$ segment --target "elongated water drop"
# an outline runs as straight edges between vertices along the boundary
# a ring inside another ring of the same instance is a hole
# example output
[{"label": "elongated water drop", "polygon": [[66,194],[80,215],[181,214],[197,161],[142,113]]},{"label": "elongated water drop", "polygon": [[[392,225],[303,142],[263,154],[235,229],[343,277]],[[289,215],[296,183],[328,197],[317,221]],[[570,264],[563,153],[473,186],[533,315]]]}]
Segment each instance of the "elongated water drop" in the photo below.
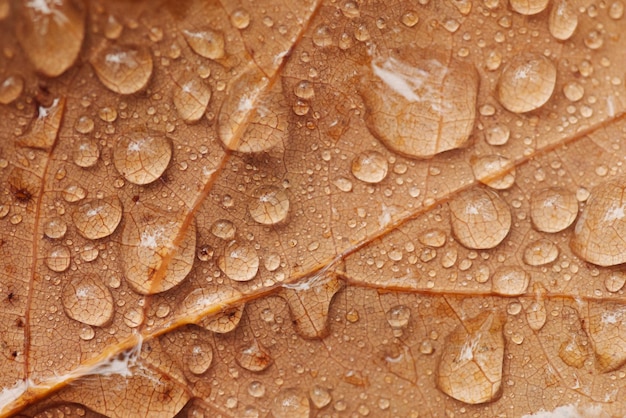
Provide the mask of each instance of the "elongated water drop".
[{"label": "elongated water drop", "polygon": [[23,90],[24,86],[24,80],[21,76],[17,75],[10,75],[4,79],[4,80],[0,85],[0,104],[8,104],[12,102],[18,98],[21,94]]},{"label": "elongated water drop", "polygon": [[225,54],[225,42],[223,34],[221,32],[208,29],[202,29],[200,30],[183,30],[183,34],[191,49],[199,55],[203,57],[215,60],[222,58]]},{"label": "elongated water drop", "polygon": [[201,119],[205,112],[211,97],[211,91],[208,85],[201,80],[191,75],[188,75],[178,80],[177,85],[174,90],[173,97],[173,101],[178,113],[183,120],[188,123],[194,123]]},{"label": "elongated water drop", "polygon": [[97,239],[109,236],[113,233],[121,221],[123,209],[121,202],[115,195],[107,198],[89,200],[78,207],[72,215],[72,219],[77,230],[83,237],[90,239]]},{"label": "elongated water drop", "polygon": [[578,15],[573,5],[567,0],[556,0],[552,6],[549,19],[549,30],[553,37],[560,40],[568,40],[574,33],[578,24]]},{"label": "elongated water drop", "polygon": [[91,63],[100,81],[113,92],[121,94],[132,94],[144,89],[147,85],[153,71],[153,63],[151,54],[149,50],[143,47],[137,46],[131,46],[111,45],[94,54]]}]

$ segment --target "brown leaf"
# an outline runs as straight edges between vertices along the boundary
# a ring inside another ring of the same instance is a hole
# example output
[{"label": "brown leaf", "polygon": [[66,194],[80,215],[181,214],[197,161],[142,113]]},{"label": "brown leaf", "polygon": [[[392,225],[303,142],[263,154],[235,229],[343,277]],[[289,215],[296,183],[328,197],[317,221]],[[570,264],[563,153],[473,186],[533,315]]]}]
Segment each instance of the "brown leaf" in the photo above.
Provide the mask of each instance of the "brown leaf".
[{"label": "brown leaf", "polygon": [[624,149],[626,34],[623,2],[488,0],[395,1],[315,0],[104,2],[74,0],[0,1],[0,297],[0,416],[230,416],[234,417],[385,416],[531,416],[539,412],[588,416],[623,416],[626,302],[624,298],[626,241]]}]

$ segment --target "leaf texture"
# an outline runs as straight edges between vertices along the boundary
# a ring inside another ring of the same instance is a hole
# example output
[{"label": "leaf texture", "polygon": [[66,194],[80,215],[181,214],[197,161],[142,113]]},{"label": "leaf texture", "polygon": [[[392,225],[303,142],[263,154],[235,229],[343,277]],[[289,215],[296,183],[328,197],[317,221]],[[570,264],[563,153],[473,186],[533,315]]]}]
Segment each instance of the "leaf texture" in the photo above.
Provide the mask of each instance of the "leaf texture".
[{"label": "leaf texture", "polygon": [[0,416],[174,417],[487,416],[624,416],[626,345],[624,168],[626,30],[622,1],[468,0],[217,1],[107,2],[72,0],[0,1],[0,252]]}]

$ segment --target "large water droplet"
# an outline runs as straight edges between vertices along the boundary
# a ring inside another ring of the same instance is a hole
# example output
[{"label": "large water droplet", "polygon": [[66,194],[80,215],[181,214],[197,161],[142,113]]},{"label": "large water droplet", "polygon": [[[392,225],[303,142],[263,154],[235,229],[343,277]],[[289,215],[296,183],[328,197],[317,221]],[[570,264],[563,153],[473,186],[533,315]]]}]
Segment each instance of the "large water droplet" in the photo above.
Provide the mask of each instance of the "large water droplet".
[{"label": "large water droplet", "polygon": [[537,14],[545,10],[550,0],[510,0],[509,2],[512,9],[517,12],[524,15],[532,15]]},{"label": "large water droplet", "polygon": [[64,237],[67,230],[67,226],[65,222],[60,218],[53,218],[49,220],[44,224],[44,233],[48,238],[55,239],[59,239]]},{"label": "large water droplet", "polygon": [[626,189],[626,177],[620,177],[599,186],[592,190],[590,197],[575,227],[573,239],[570,244],[574,253],[586,261],[603,266],[612,266],[626,262],[626,202],[623,197]]},{"label": "large water droplet", "polygon": [[208,85],[201,80],[191,75],[188,75],[178,80],[177,85],[174,89],[173,96],[173,101],[180,116],[186,123],[194,123],[201,119],[205,112],[211,97],[211,91]]},{"label": "large water droplet", "polygon": [[21,94],[23,90],[24,86],[24,80],[21,76],[17,75],[10,75],[4,79],[4,80],[0,85],[0,104],[8,104],[12,102],[18,98]]},{"label": "large water droplet", "polygon": [[273,225],[281,222],[286,219],[289,209],[290,203],[288,195],[284,190],[274,186],[264,186],[253,191],[253,200],[249,205],[248,209],[250,214],[255,221],[261,224],[268,225]]},{"label": "large water droplet", "polygon": [[560,40],[568,40],[574,33],[578,24],[578,15],[573,5],[567,0],[557,0],[552,6],[549,19],[549,30],[553,37]]},{"label": "large water droplet", "polygon": [[247,370],[254,372],[260,372],[268,368],[272,364],[273,360],[269,352],[254,339],[251,344],[240,348],[235,354],[235,359],[240,366]]},{"label": "large water droplet", "polygon": [[46,256],[45,262],[49,269],[56,272],[62,272],[68,269],[70,265],[71,259],[71,254],[69,249],[65,246],[56,246],[49,250]]},{"label": "large water droplet", "polygon": [[510,188],[514,184],[516,171],[513,163],[509,158],[499,155],[491,155],[471,159],[472,168],[475,178],[482,183],[494,189],[501,190]]},{"label": "large water droplet", "polygon": [[161,176],[168,166],[172,155],[172,148],[169,139],[164,136],[157,134],[153,135],[145,132],[136,131],[124,135],[119,139],[115,146],[113,156],[113,162],[118,172],[129,181],[135,184],[142,185],[148,184],[156,180]]},{"label": "large water droplet", "polygon": [[363,79],[360,91],[367,108],[366,119],[369,130],[389,148],[410,157],[426,158],[447,150],[459,148],[466,143],[473,129],[475,118],[478,83],[478,76],[474,68],[458,62],[436,57],[430,50],[421,54],[416,50],[401,52],[398,57],[376,58],[372,61],[372,73]]},{"label": "large water droplet", "polygon": [[474,188],[462,192],[449,203],[452,227],[453,232],[456,237],[464,246],[474,249],[486,249],[493,248],[503,241],[509,232],[511,225],[511,214],[507,203],[494,192],[480,188]]},{"label": "large water droplet", "polygon": [[310,418],[310,406],[308,397],[297,389],[293,388],[288,388],[280,391],[274,399],[271,409],[274,418]]},{"label": "large water droplet", "polygon": [[351,171],[356,178],[367,183],[379,183],[387,176],[388,170],[388,163],[385,157],[380,153],[376,151],[366,151],[356,156],[352,162]]},{"label": "large water droplet", "polygon": [[38,113],[37,117],[33,122],[30,130],[23,136],[18,138],[16,142],[19,146],[45,150],[50,150],[56,141],[63,116],[66,102],[65,98],[57,98],[47,107],[42,105],[38,107]]},{"label": "large water droplet", "polygon": [[139,205],[127,214],[121,238],[122,248],[122,260],[123,270],[128,282],[134,290],[142,294],[153,294],[168,290],[182,282],[191,270],[195,258],[196,232],[195,220],[189,219],[185,213],[169,212],[143,205]]},{"label": "large water droplet", "polygon": [[248,281],[253,279],[257,274],[259,266],[259,258],[256,251],[253,246],[247,243],[234,240],[225,246],[223,255],[218,258],[218,266],[225,275],[232,280],[239,281]]},{"label": "large water droplet", "polygon": [[209,29],[205,29],[203,30],[183,30],[183,34],[188,44],[194,52],[203,57],[215,60],[222,58],[225,54],[225,43],[223,33]]},{"label": "large water droplet", "polygon": [[326,272],[304,278],[300,283],[289,284],[283,285],[280,295],[286,300],[289,306],[294,324],[299,335],[304,338],[322,338],[327,335],[329,331],[328,322],[328,314],[331,302],[334,296],[343,286],[343,282],[333,275]]},{"label": "large water droplet", "polygon": [[545,239],[542,239],[529,243],[524,250],[523,259],[526,264],[533,266],[539,266],[551,263],[551,262],[555,261],[559,254],[559,250],[556,244],[549,240]]},{"label": "large water droplet", "polygon": [[18,23],[17,30],[17,37],[24,51],[37,71],[49,77],[56,77],[68,69],[75,61],[80,51],[84,39],[86,6],[79,2],[63,1],[32,1],[17,3],[21,9],[21,18]]},{"label": "large water droplet", "polygon": [[75,145],[73,155],[73,159],[75,164],[80,167],[87,168],[94,166],[97,162],[100,155],[100,151],[97,144],[93,140],[84,139],[79,141]]},{"label": "large water droplet", "polygon": [[557,71],[553,63],[546,57],[529,53],[522,53],[513,57],[503,69],[498,86],[498,98],[501,104],[511,112],[522,113],[538,109],[550,99],[555,88]]},{"label": "large water droplet", "polygon": [[554,233],[564,230],[572,224],[578,215],[578,202],[574,193],[561,188],[548,188],[540,191],[532,195],[530,213],[533,224],[537,230],[545,232]]},{"label": "large water droplet", "polygon": [[198,375],[204,374],[209,368],[212,362],[213,356],[212,346],[206,342],[201,341],[192,345],[187,348],[187,354],[185,357],[185,363],[191,373]]},{"label": "large water droplet", "polygon": [[62,293],[62,304],[67,315],[71,318],[85,324],[95,326],[102,326],[106,324],[111,320],[114,311],[113,300],[110,290],[96,278],[88,275],[81,275],[71,279],[64,287]]},{"label": "large water droplet", "polygon": [[121,201],[115,196],[105,198],[88,200],[77,208],[72,215],[72,219],[77,230],[83,237],[90,239],[97,239],[109,236],[113,233],[121,221],[123,209]]},{"label": "large water droplet", "polygon": [[505,266],[497,269],[492,278],[492,289],[496,294],[511,296],[517,296],[525,293],[529,284],[530,276],[526,271],[518,267],[512,266]]},{"label": "large water droplet", "polygon": [[589,302],[589,315],[587,319],[590,339],[595,352],[596,368],[603,373],[609,372],[617,369],[623,366],[626,362],[626,306],[620,303],[608,302],[605,301],[601,302]]},{"label": "large water droplet", "polygon": [[501,317],[491,312],[484,312],[476,317],[465,321],[453,330],[446,340],[438,368],[437,385],[443,392],[460,401],[470,404],[478,404],[494,400],[501,393],[502,373],[504,354],[503,322]]},{"label": "large water droplet", "polygon": [[152,74],[153,68],[153,62],[151,54],[147,48],[136,46],[129,46],[111,45],[94,54],[91,63],[100,81],[113,92],[121,94],[133,94],[145,88]]},{"label": "large water droplet", "polygon": [[229,87],[227,96],[220,110],[218,121],[218,135],[225,147],[231,150],[249,153],[265,151],[279,144],[284,144],[286,140],[287,116],[282,103],[284,98],[282,90],[282,83],[278,82],[273,83],[258,70],[252,70],[244,73],[233,81]]}]

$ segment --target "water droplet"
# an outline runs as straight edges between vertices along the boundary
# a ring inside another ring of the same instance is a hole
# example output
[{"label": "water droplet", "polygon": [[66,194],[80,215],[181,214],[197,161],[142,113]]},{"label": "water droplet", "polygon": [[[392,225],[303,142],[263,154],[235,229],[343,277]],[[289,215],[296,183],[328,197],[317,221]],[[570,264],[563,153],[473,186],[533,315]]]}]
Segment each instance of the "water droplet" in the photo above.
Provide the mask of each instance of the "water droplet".
[{"label": "water droplet", "polygon": [[536,110],[545,104],[551,97],[555,87],[557,71],[553,63],[545,56],[523,53],[515,56],[509,61],[502,71],[498,86],[498,99],[505,108],[514,113],[522,113]]},{"label": "water droplet", "polygon": [[386,314],[387,320],[390,326],[397,329],[407,327],[409,320],[411,311],[407,306],[403,305],[395,306],[388,310]]},{"label": "water droplet", "polygon": [[162,292],[170,289],[183,281],[191,269],[195,259],[196,237],[196,225],[194,220],[187,219],[187,214],[163,211],[159,209],[137,204],[126,216],[124,226],[121,234],[122,254],[122,264],[124,273],[128,282],[134,290],[142,294],[152,294]]},{"label": "water droplet", "polygon": [[592,190],[589,200],[575,226],[573,239],[570,244],[573,252],[584,260],[588,262],[603,266],[612,266],[626,262],[626,203],[623,198],[626,188],[626,178],[622,177],[604,183]]},{"label": "water droplet", "polygon": [[457,400],[470,404],[478,404],[494,400],[501,394],[502,372],[504,353],[503,321],[501,317],[491,312],[484,312],[474,318],[465,320],[451,332],[443,346],[443,352],[439,363],[437,377],[437,386],[445,393]]},{"label": "water droplet", "polygon": [[550,13],[549,22],[549,30],[553,37],[560,40],[568,40],[574,33],[578,24],[578,15],[572,4],[566,0],[558,0],[553,5]]},{"label": "water droplet", "polygon": [[442,247],[446,243],[447,237],[445,232],[439,229],[430,229],[420,234],[418,238],[421,243],[427,246],[438,248]]},{"label": "water droplet", "polygon": [[311,412],[308,397],[297,389],[293,388],[288,388],[280,391],[274,399],[271,409],[274,418],[309,418]]},{"label": "water droplet", "polygon": [[244,29],[248,27],[250,23],[250,15],[248,11],[240,8],[233,11],[230,17],[230,20],[233,26],[240,30]]},{"label": "water droplet", "polygon": [[225,54],[225,42],[223,34],[221,32],[208,29],[196,31],[183,30],[184,37],[191,49],[199,55],[205,58],[216,60],[223,58]]},{"label": "water droplet", "polygon": [[579,368],[583,367],[588,357],[587,341],[585,341],[579,334],[573,333],[569,335],[567,340],[562,343],[559,349],[559,356],[563,361],[566,364],[572,367]]},{"label": "water droplet", "polygon": [[486,189],[474,188],[462,192],[454,199],[449,202],[452,228],[454,234],[461,244],[472,249],[488,249],[493,248],[503,241],[509,232],[511,225],[511,214],[507,203],[499,197],[496,193]]},{"label": "water droplet", "polygon": [[74,149],[73,155],[73,159],[75,164],[80,167],[87,168],[94,166],[97,162],[100,155],[100,151],[97,144],[91,140],[85,139],[77,142]]},{"label": "water droplet", "polygon": [[209,368],[212,362],[213,356],[212,346],[209,343],[201,341],[189,346],[187,349],[187,354],[185,357],[185,363],[191,373],[198,375],[204,374]]},{"label": "water droplet", "polygon": [[58,98],[53,100],[52,104],[48,107],[41,105],[38,108],[38,117],[32,122],[30,130],[23,136],[17,139],[16,143],[20,146],[44,150],[50,150],[55,143],[64,113],[66,100],[63,98]]},{"label": "water droplet", "polygon": [[9,104],[18,98],[22,93],[24,86],[24,80],[21,76],[17,75],[10,75],[4,79],[4,80],[0,85],[0,104]]},{"label": "water droplet", "polygon": [[220,110],[218,118],[218,135],[225,147],[234,151],[249,153],[265,151],[279,144],[284,144],[287,139],[287,116],[283,109],[284,96],[282,90],[282,83],[278,82],[272,83],[258,70],[250,70],[232,81],[229,87],[227,96]]},{"label": "water droplet", "polygon": [[136,308],[132,308],[126,312],[123,317],[124,323],[130,328],[135,328],[141,325],[144,321],[144,317],[143,310]]},{"label": "water droplet", "polygon": [[113,155],[113,162],[118,172],[129,181],[135,184],[142,185],[148,184],[156,180],[161,176],[168,166],[172,155],[172,149],[170,141],[164,136],[157,134],[153,135],[143,132],[136,131],[122,136],[115,145]]},{"label": "water droplet", "polygon": [[589,336],[593,343],[592,346],[595,352],[596,368],[602,373],[606,373],[617,369],[623,366],[626,362],[626,333],[624,332],[626,323],[626,308],[623,304],[612,302],[602,301],[589,303],[587,322],[589,331]]},{"label": "water droplet", "polygon": [[332,34],[328,26],[324,25],[320,25],[315,28],[312,37],[313,44],[321,48],[326,47],[332,45]]},{"label": "water droplet", "polygon": [[349,192],[353,189],[353,185],[351,181],[349,179],[342,177],[340,177],[333,181],[333,184],[340,190],[344,192]]},{"label": "water droplet", "polygon": [[292,108],[295,114],[299,116],[303,116],[307,114],[309,112],[310,108],[309,104],[306,102],[302,100],[298,100],[293,104]]},{"label": "water droplet", "polygon": [[256,251],[253,246],[244,242],[239,242],[234,240],[227,244],[222,255],[218,259],[218,266],[225,275],[232,280],[239,281],[248,281],[253,279],[257,275],[259,264],[259,259]]},{"label": "water droplet", "polygon": [[434,352],[434,348],[432,342],[429,340],[424,340],[420,345],[419,350],[421,354],[428,355],[432,354]]},{"label": "water droplet", "polygon": [[104,28],[104,34],[107,39],[113,40],[118,39],[121,35],[124,28],[122,24],[112,15],[109,15],[106,21]]},{"label": "water droplet", "polygon": [[59,239],[64,237],[67,230],[67,226],[65,222],[60,218],[53,218],[49,220],[44,224],[44,233],[48,238],[55,239]]},{"label": "water droplet", "polygon": [[97,278],[87,275],[81,275],[71,279],[63,289],[61,298],[64,309],[67,315],[71,318],[84,324],[95,326],[102,326],[106,324],[111,320],[114,310],[113,299],[111,294],[107,287],[102,284]]},{"label": "water droplet", "polygon": [[67,247],[63,246],[56,246],[49,250],[46,256],[45,262],[49,269],[56,272],[62,272],[68,269],[71,261],[71,256],[70,251]]},{"label": "water droplet", "polygon": [[409,28],[415,26],[419,21],[419,16],[416,11],[412,10],[408,10],[410,11],[406,11],[401,17],[401,20],[402,24]]},{"label": "water droplet", "polygon": [[618,0],[613,2],[612,2],[610,6],[609,7],[609,15],[612,19],[617,20],[621,19],[624,13],[624,5],[622,1]]},{"label": "water droplet", "polygon": [[362,181],[373,184],[381,182],[387,176],[388,170],[388,163],[385,157],[380,153],[376,151],[368,151],[359,154],[352,162],[351,171],[356,178]]},{"label": "water droplet", "polygon": [[55,1],[47,1],[45,2],[19,2],[20,14],[21,19],[17,28],[17,36],[22,48],[37,71],[49,77],[57,77],[73,65],[80,51],[84,39],[86,8],[73,2]]},{"label": "water droplet", "polygon": [[530,279],[530,275],[524,270],[518,267],[512,266],[504,266],[497,269],[492,278],[492,291],[497,294],[509,296],[518,296],[524,294],[528,287]]},{"label": "water droplet", "polygon": [[298,98],[306,100],[312,99],[314,97],[315,93],[313,86],[309,81],[303,80],[298,83],[294,88],[294,93]]},{"label": "water droplet", "polygon": [[537,14],[545,10],[550,0],[510,0],[509,3],[512,9],[518,13],[525,15],[532,15]]},{"label": "water droplet", "polygon": [[603,38],[601,33],[595,30],[592,30],[585,36],[584,40],[584,44],[590,49],[595,50],[601,48],[603,44]]},{"label": "water droplet", "polygon": [[290,202],[287,194],[284,190],[274,186],[264,186],[255,190],[252,195],[253,199],[248,208],[250,214],[255,221],[264,225],[273,225],[281,222],[285,220],[289,210]]},{"label": "water droplet", "polygon": [[330,404],[332,397],[329,391],[325,388],[318,385],[314,385],[309,391],[309,396],[314,405],[317,409],[321,409]]},{"label": "water droplet", "polygon": [[89,325],[85,325],[81,327],[79,332],[79,336],[81,339],[86,341],[91,340],[95,337],[95,332],[93,328]]},{"label": "water droplet", "polygon": [[508,142],[510,135],[510,129],[505,125],[497,125],[487,129],[485,133],[486,141],[491,145],[497,146],[506,144]]},{"label": "water droplet", "polygon": [[62,193],[63,197],[66,201],[71,203],[79,201],[86,197],[86,191],[82,187],[75,185],[70,185],[64,189]]},{"label": "water droplet", "polygon": [[117,115],[117,111],[115,108],[107,107],[103,107],[98,111],[98,115],[102,121],[109,122],[113,122],[117,119],[118,113]]},{"label": "water droplet", "polygon": [[523,259],[526,264],[533,266],[539,266],[551,263],[551,262],[555,261],[559,254],[559,248],[552,241],[545,239],[540,239],[529,244],[525,247],[523,255]]},{"label": "water droplet", "polygon": [[271,272],[275,271],[276,270],[280,267],[281,259],[279,254],[273,253],[268,253],[264,258],[264,265],[267,270]]},{"label": "water droplet", "polygon": [[208,85],[201,80],[190,75],[179,79],[173,94],[173,101],[180,117],[187,123],[194,123],[201,119],[205,112],[211,97],[211,91]]},{"label": "water droplet", "polygon": [[582,99],[584,95],[584,87],[576,82],[567,82],[563,88],[563,92],[566,98],[571,101],[574,102],[578,101]]},{"label": "water droplet", "polygon": [[614,293],[619,291],[623,288],[626,283],[626,272],[622,271],[613,271],[605,280],[605,286],[608,291]]},{"label": "water droplet", "polygon": [[234,237],[236,232],[236,228],[234,224],[230,221],[225,219],[221,219],[214,222],[211,227],[211,233],[218,238],[225,240],[232,240]]},{"label": "water droplet", "polygon": [[459,148],[466,143],[473,129],[476,113],[476,102],[478,86],[478,76],[474,68],[448,58],[439,58],[430,51],[421,54],[414,49],[399,53],[398,57],[377,57],[372,60],[372,73],[361,81],[360,92],[367,108],[366,119],[368,129],[390,149],[410,157],[426,158],[447,150]]},{"label": "water droplet", "polygon": [[113,92],[121,94],[132,94],[144,89],[147,85],[153,71],[153,62],[151,54],[147,48],[136,46],[130,46],[110,45],[93,55],[91,62],[96,74],[101,82]]},{"label": "water droplet", "polygon": [[531,329],[535,331],[539,331],[545,324],[547,317],[547,313],[544,302],[542,300],[538,300],[531,303],[526,310],[526,316],[528,324]]},{"label": "water droplet", "polygon": [[123,210],[121,202],[115,195],[107,198],[89,200],[79,206],[73,213],[72,218],[74,224],[78,232],[84,237],[88,239],[97,239],[109,236],[113,233],[121,221]]},{"label": "water droplet", "polygon": [[240,366],[247,370],[254,372],[260,372],[268,368],[273,362],[273,360],[269,352],[255,340],[249,345],[242,347],[235,353],[235,359]]},{"label": "water droplet", "polygon": [[514,164],[509,158],[498,155],[490,155],[478,158],[472,158],[471,162],[474,175],[478,181],[494,189],[501,190],[510,188],[514,183],[516,174]]},{"label": "water droplet", "polygon": [[530,213],[533,224],[537,230],[552,233],[559,232],[570,226],[575,220],[578,213],[578,202],[574,194],[562,188],[549,188],[541,191],[535,194],[531,197],[531,209]]},{"label": "water droplet", "polygon": [[87,262],[91,262],[95,260],[98,256],[99,255],[99,251],[92,243],[85,245],[80,251],[80,256],[83,261]]},{"label": "water droplet", "polygon": [[265,386],[262,382],[256,381],[252,381],[248,386],[248,392],[251,396],[256,398],[260,398],[264,396],[266,391]]}]

